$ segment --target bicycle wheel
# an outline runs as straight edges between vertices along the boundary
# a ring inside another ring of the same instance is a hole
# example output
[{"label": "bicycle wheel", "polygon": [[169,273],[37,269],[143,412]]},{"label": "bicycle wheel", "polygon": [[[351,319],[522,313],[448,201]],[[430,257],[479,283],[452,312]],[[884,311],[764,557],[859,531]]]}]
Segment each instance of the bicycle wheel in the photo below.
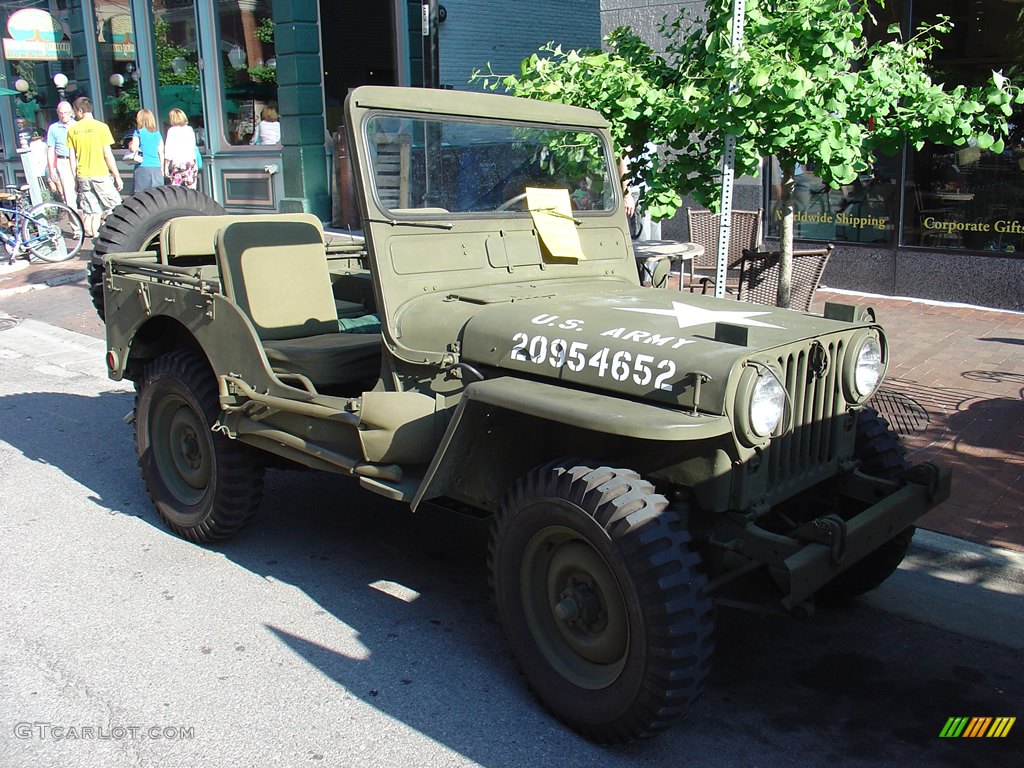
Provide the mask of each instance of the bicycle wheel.
[{"label": "bicycle wheel", "polygon": [[67,260],[75,256],[80,250],[84,241],[84,229],[81,218],[74,210],[64,204],[53,202],[44,202],[32,207],[22,218],[21,231],[23,247],[33,255],[47,262],[58,262]]}]

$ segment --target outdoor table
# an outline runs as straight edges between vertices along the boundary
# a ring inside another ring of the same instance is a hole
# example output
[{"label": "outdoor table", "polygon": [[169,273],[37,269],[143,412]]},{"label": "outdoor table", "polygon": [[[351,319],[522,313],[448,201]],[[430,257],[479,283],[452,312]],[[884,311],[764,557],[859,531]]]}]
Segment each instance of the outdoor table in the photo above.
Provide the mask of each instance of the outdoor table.
[{"label": "outdoor table", "polygon": [[673,262],[678,261],[680,266],[679,290],[683,289],[683,274],[692,274],[694,259],[703,255],[705,250],[703,246],[697,243],[671,240],[652,240],[648,241],[634,241],[632,244],[641,282],[649,282],[659,261],[667,259]]}]

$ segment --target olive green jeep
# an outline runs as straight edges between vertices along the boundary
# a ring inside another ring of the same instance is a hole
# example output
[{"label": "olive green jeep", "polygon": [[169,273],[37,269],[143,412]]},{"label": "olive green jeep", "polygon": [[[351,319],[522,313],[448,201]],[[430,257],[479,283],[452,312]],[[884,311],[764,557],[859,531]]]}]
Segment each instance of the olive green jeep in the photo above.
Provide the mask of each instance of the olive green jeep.
[{"label": "olive green jeep", "polygon": [[136,383],[135,435],[143,478],[159,514],[175,532],[198,543],[230,537],[258,512],[264,467],[285,464],[350,475],[364,488],[422,511],[438,506],[493,518],[488,557],[497,614],[520,666],[542,703],[571,727],[600,742],[620,742],[654,733],[684,714],[703,686],[712,655],[714,602],[806,613],[817,598],[844,599],[872,589],[893,572],[907,551],[915,519],[948,496],[950,474],[927,464],[911,467],[889,426],[867,405],[888,365],[887,339],[868,308],[827,304],[823,317],[689,293],[640,287],[606,123],[595,111],[492,95],[365,86],[352,92],[345,107],[365,237],[333,237],[310,215],[170,217],[157,191],[144,192],[108,222],[147,244],[143,250],[106,254],[93,280],[103,290],[109,376]]}]

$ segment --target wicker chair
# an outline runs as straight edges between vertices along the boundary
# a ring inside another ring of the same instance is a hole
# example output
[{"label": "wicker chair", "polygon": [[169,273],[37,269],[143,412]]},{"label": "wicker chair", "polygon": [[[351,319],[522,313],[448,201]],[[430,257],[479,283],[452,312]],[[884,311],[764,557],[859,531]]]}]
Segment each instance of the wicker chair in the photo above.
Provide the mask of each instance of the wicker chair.
[{"label": "wicker chair", "polygon": [[[690,291],[694,290],[697,283],[700,282],[702,293],[706,292],[709,286],[714,286],[718,255],[720,215],[706,210],[687,209],[687,216],[691,241],[704,247],[704,255],[694,259],[693,268],[690,278]],[[738,271],[745,250],[757,251],[761,243],[762,210],[756,211],[736,210],[732,212],[729,253],[727,267],[731,275],[727,275],[727,290],[735,288]]]},{"label": "wicker chair", "polygon": [[[771,305],[776,305],[779,277],[779,265],[780,255],[778,251],[764,252],[746,251],[741,261],[738,296],[739,301]],[[806,312],[810,310],[813,297],[834,246],[829,244],[824,248],[800,250],[794,250],[793,258],[790,308]]]}]

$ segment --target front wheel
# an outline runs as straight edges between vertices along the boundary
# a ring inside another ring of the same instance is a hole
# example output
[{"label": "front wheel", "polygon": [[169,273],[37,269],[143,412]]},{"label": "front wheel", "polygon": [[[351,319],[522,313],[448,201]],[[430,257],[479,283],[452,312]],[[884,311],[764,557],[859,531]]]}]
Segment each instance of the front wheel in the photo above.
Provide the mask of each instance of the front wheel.
[{"label": "front wheel", "polygon": [[565,464],[538,467],[515,484],[495,521],[488,553],[497,614],[519,665],[538,698],[554,715],[588,738],[604,743],[620,743],[655,734],[683,715],[702,689],[709,668],[713,645],[713,606],[705,592],[706,580],[690,536],[668,504],[650,483],[628,470]]},{"label": "front wheel", "polygon": [[196,353],[178,351],[161,356],[146,367],[137,401],[135,422],[138,457],[147,490],[160,515],[173,531],[184,538],[201,543],[229,538],[254,516],[262,496],[263,468],[249,447],[211,431],[219,410],[216,381],[205,360]]},{"label": "front wheel", "polygon": [[48,262],[60,262],[73,258],[81,250],[84,240],[84,229],[82,221],[77,212],[62,203],[50,202],[43,202],[29,209],[22,219],[21,230],[21,237],[24,247],[34,256]]}]

